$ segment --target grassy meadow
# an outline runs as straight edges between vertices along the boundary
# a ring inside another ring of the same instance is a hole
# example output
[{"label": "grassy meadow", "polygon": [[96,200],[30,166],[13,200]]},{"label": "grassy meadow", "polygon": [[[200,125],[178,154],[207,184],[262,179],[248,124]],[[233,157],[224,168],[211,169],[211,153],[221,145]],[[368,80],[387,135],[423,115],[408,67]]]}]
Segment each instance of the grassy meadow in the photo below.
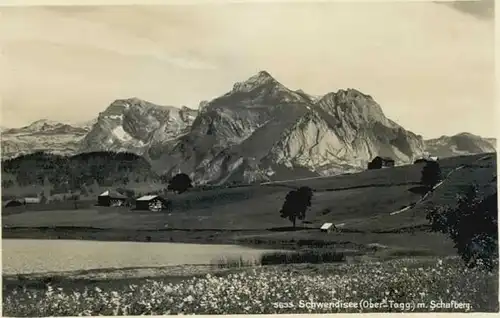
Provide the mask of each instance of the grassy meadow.
[{"label": "grassy meadow", "polygon": [[[498,292],[497,275],[477,270],[465,269],[454,257],[435,260],[400,259],[389,261],[352,264],[326,265],[305,264],[249,267],[245,269],[196,276],[176,281],[166,278],[114,282],[101,287],[90,284],[80,285],[73,284],[63,287],[49,285],[44,289],[12,289],[3,299],[4,315],[15,316],[132,315],[197,314],[246,314],[361,312],[491,312],[498,311]],[[442,308],[440,304],[453,302],[461,304],[460,308]],[[381,304],[381,308],[370,308],[370,304]]]},{"label": "grassy meadow", "polygon": [[[456,256],[452,242],[444,235],[430,232],[425,212],[434,205],[453,204],[457,194],[469,184],[476,183],[483,192],[496,191],[496,155],[478,155],[442,159],[440,165],[447,180],[423,201],[419,183],[422,164],[411,165],[324,178],[232,187],[197,189],[178,195],[168,195],[173,204],[170,210],[161,212],[135,211],[125,207],[97,207],[93,198],[72,202],[57,202],[46,205],[9,208],[2,211],[3,239],[32,239],[71,240],[75,243],[87,243],[88,249],[69,244],[37,258],[34,251],[17,255],[17,261],[30,268],[23,272],[4,273],[4,316],[192,313],[250,313],[365,312],[375,310],[368,308],[307,308],[300,305],[300,301],[330,302],[334,299],[358,301],[371,298],[375,301],[421,302],[427,305],[414,311],[454,311],[431,306],[431,300],[456,301],[470,304],[468,311],[498,311],[498,276],[483,271],[467,269]],[[312,204],[305,221],[293,229],[288,221],[279,217],[279,210],[288,191],[301,186],[308,186],[314,189]],[[166,243],[199,243],[195,249],[180,248],[190,254],[184,259],[176,259]],[[325,221],[339,225],[338,230],[331,233],[320,232],[319,228]],[[9,259],[20,248],[3,250],[4,261]],[[45,249],[44,240],[30,247],[33,251]],[[177,269],[183,264],[192,264],[179,274]],[[386,307],[382,311],[412,311]],[[120,248],[120,244],[138,244],[133,247]],[[255,248],[249,255],[243,246]],[[90,260],[87,265],[80,263],[83,258]],[[12,263],[12,268],[21,268],[20,264]],[[288,250],[285,254],[271,250]],[[49,268],[40,268],[40,264],[48,264]]]},{"label": "grassy meadow", "polygon": [[[444,183],[422,202],[418,184],[422,165],[418,164],[331,177],[299,181],[203,190],[196,189],[179,195],[170,194],[172,209],[160,212],[136,211],[123,207],[98,207],[94,205],[96,198],[78,202],[76,210],[73,202],[58,202],[49,204],[18,207],[4,209],[2,216],[5,238],[54,238],[133,241],[237,243],[242,242],[280,243],[284,238],[288,243],[315,239],[329,243],[360,239],[365,242],[365,236],[373,237],[375,244],[378,234],[404,232],[425,229],[427,208],[439,204],[453,204],[457,193],[470,183],[477,183],[482,189],[489,190],[496,187],[496,181],[491,180],[496,173],[496,157],[492,154],[489,159],[477,161],[485,154],[442,159],[441,164],[444,176],[463,164],[467,167],[452,173]],[[299,223],[297,229],[290,229],[291,223],[279,217],[279,211],[286,195],[291,189],[307,185],[315,190],[311,208],[307,213],[305,222]],[[325,222],[343,225],[340,232],[326,234],[316,230]],[[390,213],[409,206],[413,207],[399,214]]]}]

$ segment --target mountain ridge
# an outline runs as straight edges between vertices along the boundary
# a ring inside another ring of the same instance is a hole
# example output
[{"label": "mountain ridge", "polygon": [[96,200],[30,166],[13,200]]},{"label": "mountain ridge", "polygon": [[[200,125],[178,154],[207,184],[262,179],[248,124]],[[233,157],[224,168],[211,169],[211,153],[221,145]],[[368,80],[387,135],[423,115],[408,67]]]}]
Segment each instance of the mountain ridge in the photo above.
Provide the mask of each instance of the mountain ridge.
[{"label": "mountain ridge", "polygon": [[[353,89],[341,90],[324,95],[320,100],[313,100],[284,86],[266,72],[260,72],[245,81],[236,83],[229,92],[207,103],[194,121],[188,133],[180,138],[176,144],[157,151],[155,160],[162,163],[156,168],[168,174],[183,170],[202,182],[222,182],[239,170],[240,180],[267,178],[262,174],[273,174],[274,169],[291,170],[297,167],[305,169],[316,175],[337,174],[347,170],[360,170],[365,168],[368,161],[378,154],[393,155],[400,163],[408,163],[423,153],[423,140],[385,117],[380,107],[370,96]],[[309,156],[304,156],[305,150],[315,149],[319,150],[309,152]],[[319,142],[319,135],[326,136]],[[320,130],[314,129],[318,125],[322,125]]]},{"label": "mountain ridge", "polygon": [[88,152],[105,150],[120,151],[130,151],[142,155],[146,152],[150,144],[163,139],[176,138],[192,122],[194,114],[198,111],[186,107],[182,108],[178,108],[173,106],[160,106],[134,97],[125,99],[118,99],[114,101],[102,112],[98,116],[88,135],[82,141],[78,152]]},{"label": "mountain ridge", "polygon": [[450,136],[444,135],[437,138],[430,139],[426,141],[428,152],[436,156],[445,157],[460,155],[466,155],[472,153],[481,153],[496,152],[496,138],[486,138],[467,132],[463,132]]},{"label": "mountain ridge", "polygon": [[2,159],[16,157],[20,155],[28,154],[40,151],[48,152],[61,155],[71,155],[77,152],[80,146],[80,142],[91,130],[91,126],[81,125],[79,126],[45,119],[41,119],[34,122],[29,125],[18,128],[6,128],[1,131],[1,139]]},{"label": "mountain ridge", "polygon": [[[26,127],[2,131],[2,159],[41,150],[66,155],[99,151],[130,152],[144,157],[150,162],[153,169],[161,174],[172,175],[181,171],[188,173],[200,183],[223,183],[229,181],[269,180],[299,175],[329,175],[365,169],[367,162],[377,155],[393,157],[398,164],[410,163],[417,158],[430,154],[441,157],[490,151],[496,148],[496,140],[483,138],[469,133],[465,133],[426,140],[386,117],[380,105],[370,96],[352,88],[342,89],[319,96],[310,95],[301,90],[292,90],[283,85],[266,71],[261,71],[245,80],[237,83],[226,93],[209,101],[202,101],[198,110],[186,107],[160,106],[135,97],[115,100],[93,120],[72,125],[43,120],[37,121]],[[47,133],[61,137],[59,141],[53,139],[40,147],[36,143],[20,142],[22,133],[25,139],[35,139]]]}]

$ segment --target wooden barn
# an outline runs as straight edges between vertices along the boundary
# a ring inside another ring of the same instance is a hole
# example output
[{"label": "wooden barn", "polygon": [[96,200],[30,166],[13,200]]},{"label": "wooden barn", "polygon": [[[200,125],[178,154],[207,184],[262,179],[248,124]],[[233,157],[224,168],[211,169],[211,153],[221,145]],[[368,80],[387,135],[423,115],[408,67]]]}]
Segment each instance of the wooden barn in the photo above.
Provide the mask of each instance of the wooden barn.
[{"label": "wooden barn", "polygon": [[392,158],[388,157],[376,156],[368,165],[368,169],[377,169],[394,167],[395,166],[395,162]]},{"label": "wooden barn", "polygon": [[124,195],[115,191],[109,190],[107,190],[99,195],[98,198],[98,205],[101,206],[120,206],[124,205],[127,199],[128,198]]},{"label": "wooden barn", "polygon": [[146,195],[141,197],[136,200],[136,210],[142,210],[159,211],[164,209],[168,207],[169,201],[164,198],[158,195]]}]

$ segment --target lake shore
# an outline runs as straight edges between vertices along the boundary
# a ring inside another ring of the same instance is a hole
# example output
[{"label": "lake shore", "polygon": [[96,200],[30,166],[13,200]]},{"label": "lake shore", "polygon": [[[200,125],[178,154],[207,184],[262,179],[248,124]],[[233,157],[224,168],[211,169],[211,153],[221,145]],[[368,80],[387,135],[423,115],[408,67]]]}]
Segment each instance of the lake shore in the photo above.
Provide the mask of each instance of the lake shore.
[{"label": "lake shore", "polygon": [[45,227],[21,227],[15,228],[3,227],[2,232],[2,239],[11,239],[81,240],[98,241],[127,242],[148,242],[210,244],[220,245],[218,244],[240,245],[260,249],[288,249],[293,250],[303,248],[310,248],[321,247],[358,249],[363,248],[365,244],[358,244],[343,240],[339,242],[338,235],[324,235],[327,233],[320,233],[317,229],[297,228],[292,236],[282,237],[284,233],[290,233],[290,228],[280,231],[276,230],[256,229],[172,229],[150,230],[116,229],[105,229],[70,227],[55,227],[51,228]]},{"label": "lake shore", "polygon": [[21,275],[41,273],[57,273],[99,270],[103,271],[121,269],[154,268],[169,266],[200,265],[217,265],[221,259],[240,259],[246,263],[255,263],[263,254],[281,251],[276,249],[257,249],[236,245],[178,243],[168,242],[164,243],[154,242],[117,242],[70,240],[5,239],[2,243],[2,254],[3,258],[2,271],[3,275]]}]

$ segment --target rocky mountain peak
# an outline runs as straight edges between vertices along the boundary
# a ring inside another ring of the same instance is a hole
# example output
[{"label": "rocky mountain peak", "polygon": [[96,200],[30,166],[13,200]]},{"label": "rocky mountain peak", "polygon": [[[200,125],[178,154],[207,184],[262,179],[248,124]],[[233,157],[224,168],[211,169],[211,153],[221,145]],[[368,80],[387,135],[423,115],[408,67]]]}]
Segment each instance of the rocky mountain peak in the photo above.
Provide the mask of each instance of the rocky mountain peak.
[{"label": "rocky mountain peak", "polygon": [[201,113],[205,113],[209,110],[220,109],[253,108],[260,108],[264,107],[271,108],[275,108],[284,105],[307,103],[312,102],[309,98],[287,88],[279,82],[266,71],[262,71],[241,82],[234,84],[232,90],[225,94],[215,99],[204,105]]},{"label": "rocky mountain peak", "polygon": [[195,119],[198,111],[185,107],[179,108],[172,106],[162,106],[134,97],[131,98],[114,100],[104,111],[100,113],[98,118],[91,130],[81,143],[80,151],[85,152],[98,150],[129,151],[142,155],[153,145],[161,144],[185,133]]},{"label": "rocky mountain peak", "polygon": [[466,132],[462,132],[455,135],[458,136],[463,137],[476,138],[480,138],[482,137]]},{"label": "rocky mountain peak", "polygon": [[319,108],[342,121],[348,121],[356,127],[358,123],[365,122],[377,122],[389,127],[397,127],[396,124],[386,117],[380,105],[369,95],[363,93],[355,89],[341,89],[336,92],[332,92],[325,94],[322,98],[318,100],[316,104]]},{"label": "rocky mountain peak", "polygon": [[245,81],[235,83],[233,87],[233,91],[238,92],[250,92],[258,88],[263,86],[274,85],[278,85],[283,86],[266,71],[261,71],[252,76]]},{"label": "rocky mountain peak", "polygon": [[355,89],[349,88],[345,89],[341,89],[336,92],[332,92],[325,95],[329,97],[330,99],[334,99],[336,104],[344,104],[348,103],[357,104],[374,105],[378,105],[373,99],[370,95],[365,94]]},{"label": "rocky mountain peak", "polygon": [[207,106],[209,102],[206,100],[204,100],[200,102],[199,105],[198,110],[202,110],[203,109]]},{"label": "rocky mountain peak", "polygon": [[42,119],[36,121],[25,127],[22,127],[28,130],[33,131],[48,130],[56,126],[64,125],[64,124],[59,122],[46,119]]}]

